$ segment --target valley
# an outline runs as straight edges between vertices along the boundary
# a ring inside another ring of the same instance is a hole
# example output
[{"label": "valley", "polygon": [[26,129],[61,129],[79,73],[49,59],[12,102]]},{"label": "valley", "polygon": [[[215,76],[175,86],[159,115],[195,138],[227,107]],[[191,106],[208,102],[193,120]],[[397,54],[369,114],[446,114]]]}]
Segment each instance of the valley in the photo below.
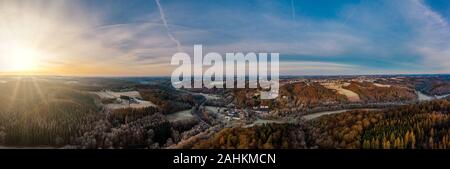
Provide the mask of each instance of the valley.
[{"label": "valley", "polygon": [[[176,148],[419,148],[444,148],[449,147],[447,142],[450,129],[444,122],[448,119],[450,86],[446,75],[435,76],[417,75],[356,76],[336,77],[330,76],[281,78],[280,95],[276,100],[259,100],[258,89],[176,89],[171,86],[169,78],[93,78],[41,76],[35,77],[2,77],[0,85],[0,97],[3,101],[0,107],[0,144],[2,148],[14,147],[77,148],[149,148],[153,149]],[[392,125],[389,130],[381,128],[403,119],[415,119],[401,128]],[[416,143],[411,142],[411,132],[415,134]],[[422,125],[424,119],[432,121]],[[352,118],[358,121],[345,121]],[[421,114],[410,114],[417,111]]]}]

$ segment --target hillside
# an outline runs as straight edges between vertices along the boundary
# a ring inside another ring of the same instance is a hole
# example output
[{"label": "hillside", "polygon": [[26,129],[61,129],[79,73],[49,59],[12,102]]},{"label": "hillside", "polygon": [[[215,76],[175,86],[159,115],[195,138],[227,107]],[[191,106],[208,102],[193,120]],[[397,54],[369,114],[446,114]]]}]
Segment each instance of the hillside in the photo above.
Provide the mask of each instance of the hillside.
[{"label": "hillside", "polygon": [[373,112],[365,111],[355,111],[321,118],[316,121],[311,122],[311,129],[309,132],[311,138],[309,138],[311,146],[316,146],[322,148],[382,148],[386,149],[395,148],[418,148],[422,149],[443,148],[450,148],[450,144],[448,137],[450,134],[450,102],[446,100],[439,100],[437,101],[427,102],[415,105],[409,105],[382,111]]},{"label": "hillside", "polygon": [[41,80],[28,78],[26,79],[17,79],[6,83],[0,84],[0,97],[3,101],[0,104],[0,144],[11,145],[61,145],[68,144],[74,136],[84,131],[87,126],[99,115],[100,107],[96,104],[98,98],[88,93],[72,89],[65,85],[57,83],[52,83]]},{"label": "hillside", "polygon": [[270,124],[248,128],[242,128],[238,127],[230,129],[224,129],[209,139],[203,140],[192,148],[255,148],[260,149],[283,148],[339,148],[396,149],[413,148],[422,149],[443,149],[450,148],[450,143],[449,139],[450,131],[450,102],[447,100],[437,100],[435,101],[389,109],[381,111],[370,111],[364,110],[352,111],[340,114],[330,115],[300,124]]},{"label": "hillside", "polygon": [[375,85],[374,83],[366,82],[356,82],[352,81],[348,86],[344,86],[343,88],[354,92],[358,94],[361,100],[365,102],[385,102],[404,101],[408,101],[416,99],[416,95],[414,91],[414,90],[407,88],[403,87],[391,86],[385,86]]},{"label": "hillside", "polygon": [[291,148],[306,148],[305,133],[301,129],[302,127],[298,125],[289,125],[285,124],[281,125],[274,124],[270,125],[257,126],[250,128],[228,128],[224,129],[217,134],[212,138],[206,141],[202,141],[198,144],[192,148],[197,148],[222,149],[278,149],[282,148],[284,149]]},{"label": "hillside", "polygon": [[331,105],[339,103],[347,102],[348,101],[346,96],[339,94],[335,91],[327,88],[318,83],[314,83],[298,82],[300,83],[288,84],[285,85],[280,88],[280,97],[277,99],[279,107],[313,107],[327,105]]}]

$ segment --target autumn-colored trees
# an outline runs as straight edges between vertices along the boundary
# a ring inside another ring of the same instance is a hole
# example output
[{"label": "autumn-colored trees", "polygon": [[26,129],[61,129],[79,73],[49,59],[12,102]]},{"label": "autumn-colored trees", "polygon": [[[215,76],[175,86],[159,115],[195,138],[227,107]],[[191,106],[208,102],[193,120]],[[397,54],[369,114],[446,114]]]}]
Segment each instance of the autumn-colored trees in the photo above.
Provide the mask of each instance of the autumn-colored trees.
[{"label": "autumn-colored trees", "polygon": [[280,148],[317,148],[374,149],[445,149],[450,148],[450,143],[449,139],[450,131],[450,102],[446,100],[436,100],[434,101],[414,104],[378,111],[362,110],[358,110],[326,116],[307,122],[301,125],[287,124],[275,124],[256,126],[249,128],[240,128],[224,129],[213,137],[199,143],[195,148],[257,148],[261,149]]},{"label": "autumn-colored trees", "polygon": [[449,117],[450,102],[445,100],[434,101],[418,104],[414,104],[386,110],[370,112],[368,111],[356,111],[325,117],[316,121],[312,122],[312,130],[313,142],[320,147],[337,148],[356,148],[379,149],[387,149],[444,148],[448,148],[450,144],[448,137],[450,133],[450,115]]},{"label": "autumn-colored trees", "polygon": [[384,87],[377,86],[372,83],[368,82],[352,82],[347,86],[342,87],[349,90],[350,90],[358,94],[361,99],[362,100],[366,102],[382,102],[403,101],[408,101],[413,100],[417,97],[416,96],[413,90],[407,88],[394,86]]},{"label": "autumn-colored trees", "polygon": [[280,88],[280,96],[277,100],[280,108],[285,107],[312,107],[324,105],[335,104],[345,102],[348,100],[344,95],[339,94],[334,91],[330,89],[325,88],[325,87],[318,83],[314,83],[298,82],[300,83],[286,84]]},{"label": "autumn-colored trees", "polygon": [[194,146],[194,148],[210,148],[233,149],[262,149],[285,148],[306,148],[306,144],[304,138],[305,133],[301,130],[303,127],[299,125],[287,124],[282,125],[272,124],[257,126],[250,128],[228,128],[224,129],[209,140],[205,140]]}]

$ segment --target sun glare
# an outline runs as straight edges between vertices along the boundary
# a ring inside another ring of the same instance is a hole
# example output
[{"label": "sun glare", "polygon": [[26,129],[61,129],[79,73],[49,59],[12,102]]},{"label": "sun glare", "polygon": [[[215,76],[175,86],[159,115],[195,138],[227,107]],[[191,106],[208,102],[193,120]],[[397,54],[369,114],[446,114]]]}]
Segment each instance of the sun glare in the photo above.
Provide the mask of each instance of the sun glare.
[{"label": "sun glare", "polygon": [[30,72],[34,71],[38,69],[38,61],[42,54],[38,51],[34,49],[30,48],[22,47],[16,47],[11,49],[10,60],[11,58],[10,67],[10,71],[19,72]]}]

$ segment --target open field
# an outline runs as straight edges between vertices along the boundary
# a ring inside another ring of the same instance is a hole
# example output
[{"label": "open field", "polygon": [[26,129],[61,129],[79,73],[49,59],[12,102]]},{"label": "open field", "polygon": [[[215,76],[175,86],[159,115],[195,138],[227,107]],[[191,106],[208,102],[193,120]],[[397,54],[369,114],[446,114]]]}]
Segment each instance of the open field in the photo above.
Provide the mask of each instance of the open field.
[{"label": "open field", "polygon": [[120,98],[120,96],[126,96],[139,99],[142,99],[141,95],[136,91],[119,92],[115,92],[108,90],[104,90],[106,91],[96,92],[94,93],[98,95],[99,95],[100,98],[104,98],[108,99],[113,98]]},{"label": "open field", "polygon": [[388,88],[392,86],[391,85],[381,84],[377,83],[374,83],[375,86],[380,87],[384,87]]},{"label": "open field", "polygon": [[[149,101],[142,100],[142,98],[139,92],[135,91],[121,92],[115,92],[107,90],[106,91],[94,92],[97,95],[102,99],[111,101],[105,105],[105,106],[110,109],[114,109],[129,108],[127,107],[134,108],[156,107],[158,107],[156,105]],[[124,96],[128,97],[132,99],[131,101],[130,101],[120,98]]]},{"label": "open field", "polygon": [[344,84],[336,83],[322,83],[323,86],[329,89],[335,90],[340,94],[345,95],[350,102],[357,102],[361,100],[358,94],[352,91],[342,88],[344,86],[348,85],[348,83],[342,83]]},{"label": "open field", "polygon": [[166,116],[168,120],[172,122],[177,121],[193,119],[195,117],[192,114],[192,110],[182,110],[184,111],[180,111],[175,113],[170,114]]}]

